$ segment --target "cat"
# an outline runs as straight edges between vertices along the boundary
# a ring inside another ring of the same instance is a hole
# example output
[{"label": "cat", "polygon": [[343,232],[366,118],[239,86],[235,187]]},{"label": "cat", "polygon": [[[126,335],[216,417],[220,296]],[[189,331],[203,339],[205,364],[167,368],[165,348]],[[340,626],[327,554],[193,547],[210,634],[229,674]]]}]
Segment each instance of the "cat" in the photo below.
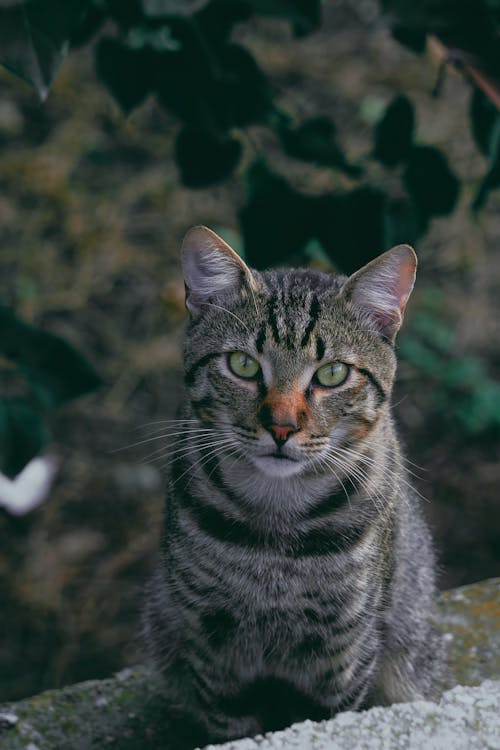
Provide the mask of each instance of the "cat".
[{"label": "cat", "polygon": [[321,720],[344,710],[438,696],[445,669],[442,640],[428,621],[434,595],[434,552],[417,494],[410,485],[389,405],[396,367],[394,343],[415,278],[417,257],[411,247],[399,244],[349,277],[305,269],[252,270],[220,237],[206,227],[193,227],[184,238],[182,257],[189,321],[184,344],[185,386],[181,416],[169,428],[172,439],[170,478],[159,564],[146,590],[142,634],[146,649],[164,676],[173,710],[199,732],[197,742],[218,742],[277,729],[305,719]]}]

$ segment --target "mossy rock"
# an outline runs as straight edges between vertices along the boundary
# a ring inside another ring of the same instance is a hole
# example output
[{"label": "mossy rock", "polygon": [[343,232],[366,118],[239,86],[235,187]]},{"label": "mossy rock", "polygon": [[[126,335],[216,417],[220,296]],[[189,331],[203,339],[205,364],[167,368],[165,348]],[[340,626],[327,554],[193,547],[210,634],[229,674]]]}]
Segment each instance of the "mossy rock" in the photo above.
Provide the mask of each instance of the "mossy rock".
[{"label": "mossy rock", "polygon": [[[171,718],[166,716],[164,688],[157,676],[145,666],[124,670],[111,679],[90,681],[58,690],[51,690],[17,703],[0,706],[0,750],[150,750],[174,750],[169,742],[172,729]],[[449,645],[449,662],[456,684],[475,686],[487,679],[498,679],[500,675],[500,577],[449,591],[441,595],[437,604],[436,623],[445,632]],[[391,709],[373,709],[378,711]]]}]

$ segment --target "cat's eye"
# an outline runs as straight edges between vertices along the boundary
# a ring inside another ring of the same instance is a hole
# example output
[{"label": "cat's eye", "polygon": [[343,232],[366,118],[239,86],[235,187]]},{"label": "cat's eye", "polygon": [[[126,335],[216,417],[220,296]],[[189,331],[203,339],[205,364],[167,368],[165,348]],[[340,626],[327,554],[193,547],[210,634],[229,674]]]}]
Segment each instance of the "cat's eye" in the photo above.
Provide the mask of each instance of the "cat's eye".
[{"label": "cat's eye", "polygon": [[349,372],[349,367],[341,361],[334,361],[320,367],[315,374],[315,378],[320,385],[327,387],[334,387],[343,383],[346,379]]},{"label": "cat's eye", "polygon": [[233,373],[242,378],[251,379],[256,377],[260,370],[260,365],[254,358],[242,351],[236,351],[228,355],[228,363],[229,367]]}]

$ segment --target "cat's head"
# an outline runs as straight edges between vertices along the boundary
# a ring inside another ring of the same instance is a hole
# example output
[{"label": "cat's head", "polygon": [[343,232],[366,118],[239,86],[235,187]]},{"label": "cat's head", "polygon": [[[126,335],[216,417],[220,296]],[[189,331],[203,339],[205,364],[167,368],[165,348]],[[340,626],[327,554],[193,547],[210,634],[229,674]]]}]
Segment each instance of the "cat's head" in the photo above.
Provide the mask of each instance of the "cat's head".
[{"label": "cat's head", "polygon": [[368,439],[387,412],[396,366],[394,343],[415,278],[416,255],[408,245],[400,245],[379,256],[350,277],[332,275],[306,269],[281,269],[259,272],[251,270],[221,238],[205,227],[194,227],[185,237],[182,255],[186,292],[186,303],[192,319],[186,335],[185,354],[187,393],[195,413],[205,425],[227,437],[231,450],[269,476],[280,477],[331,468],[333,451],[347,450],[361,440]]}]

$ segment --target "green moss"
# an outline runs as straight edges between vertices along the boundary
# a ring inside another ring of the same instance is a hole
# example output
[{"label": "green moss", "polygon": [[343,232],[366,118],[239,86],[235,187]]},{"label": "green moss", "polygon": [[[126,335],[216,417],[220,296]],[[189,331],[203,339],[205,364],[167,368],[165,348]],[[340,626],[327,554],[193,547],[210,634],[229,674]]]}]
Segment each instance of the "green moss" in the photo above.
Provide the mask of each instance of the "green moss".
[{"label": "green moss", "polygon": [[[40,750],[103,750],[108,747],[114,750],[164,750],[168,747],[169,725],[165,712],[164,689],[158,677],[145,667],[125,670],[111,679],[87,682],[57,690],[51,690],[21,702],[0,707],[0,750],[25,750],[31,742]],[[500,677],[500,578],[445,592],[438,600],[435,620],[437,625],[446,633],[449,644],[449,662],[456,683],[474,686],[489,678]],[[2,712],[17,715],[17,723],[1,722]]]}]

